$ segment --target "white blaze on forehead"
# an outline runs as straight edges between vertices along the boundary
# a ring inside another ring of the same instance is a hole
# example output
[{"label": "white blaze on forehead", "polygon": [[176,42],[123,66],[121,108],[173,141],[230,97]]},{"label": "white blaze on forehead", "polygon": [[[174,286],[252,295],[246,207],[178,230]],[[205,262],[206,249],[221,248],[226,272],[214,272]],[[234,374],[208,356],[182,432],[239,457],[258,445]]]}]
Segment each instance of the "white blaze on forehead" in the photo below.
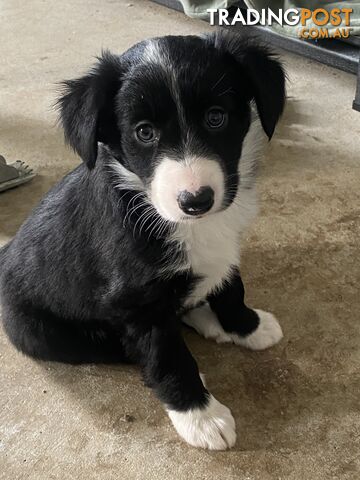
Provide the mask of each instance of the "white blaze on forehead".
[{"label": "white blaze on forehead", "polygon": [[208,186],[212,188],[214,192],[214,204],[211,211],[217,211],[222,205],[224,197],[225,183],[224,174],[218,161],[202,157],[187,157],[185,161],[179,161],[166,157],[156,167],[150,189],[150,196],[152,202],[160,214],[165,218],[169,220],[176,221],[185,215],[179,208],[177,199],[181,191],[187,191],[193,194],[199,191],[200,187]]},{"label": "white blaze on forehead", "polygon": [[169,52],[164,45],[159,42],[156,38],[148,41],[143,54],[143,59],[147,62],[158,66],[163,70],[165,80],[175,103],[179,117],[179,120],[182,126],[185,127],[185,114],[183,106],[181,102],[179,85],[176,72],[176,68],[173,63]]}]

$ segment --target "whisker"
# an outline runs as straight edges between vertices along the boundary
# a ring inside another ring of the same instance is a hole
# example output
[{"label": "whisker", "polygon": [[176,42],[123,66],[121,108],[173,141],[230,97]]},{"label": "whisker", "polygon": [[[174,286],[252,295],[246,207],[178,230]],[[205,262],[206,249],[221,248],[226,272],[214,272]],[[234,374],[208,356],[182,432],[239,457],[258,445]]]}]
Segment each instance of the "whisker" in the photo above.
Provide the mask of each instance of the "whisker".
[{"label": "whisker", "polygon": [[170,231],[172,230],[173,226],[169,222],[164,219],[163,221],[163,225],[160,229],[158,234],[158,238],[161,238],[167,227],[170,227]]},{"label": "whisker", "polygon": [[145,211],[140,214],[142,215],[140,215],[135,223],[134,227],[133,228],[132,235],[133,233],[133,237],[135,240],[136,227],[139,221],[141,221],[144,216],[146,215],[146,211]]},{"label": "whisker", "polygon": [[163,232],[165,230],[167,222],[163,219],[159,224],[158,229],[156,233],[156,238],[161,240]]},{"label": "whisker", "polygon": [[155,213],[155,218],[145,230],[146,233],[153,225],[153,227],[148,236],[148,239],[150,239],[153,229],[156,228],[156,227],[158,223],[158,219],[156,215]]},{"label": "whisker", "polygon": [[142,221],[143,217],[147,215],[146,214],[150,211],[152,207],[150,206],[146,208],[141,214],[138,218],[136,222],[135,223],[133,231],[134,234],[136,230],[136,228],[138,223]]},{"label": "whisker", "polygon": [[131,201],[128,205],[125,216],[123,221],[123,225],[125,228],[127,217],[130,220],[131,215],[139,208],[147,204],[146,201],[143,202],[137,205],[132,206],[134,207],[129,208]]},{"label": "whisker", "polygon": [[220,94],[216,95],[219,97],[225,95],[226,93],[230,93],[235,94],[237,93],[231,88],[233,87],[229,87],[229,88],[225,90],[225,91]]},{"label": "whisker", "polygon": [[139,236],[141,236],[142,231],[148,220],[151,219],[153,212],[153,207],[149,206],[148,209],[146,209],[143,216],[144,216],[144,218],[140,225],[139,230]]},{"label": "whisker", "polygon": [[140,225],[139,235],[141,236],[142,233],[144,228],[148,222],[149,221],[151,221],[153,213],[151,211],[144,219],[144,220],[142,224],[143,225]]},{"label": "whisker", "polygon": [[159,230],[162,226],[164,222],[164,221],[160,219],[160,221],[157,221],[151,231],[149,235],[150,238],[152,235],[156,238],[154,239],[159,239],[160,237],[158,235]]},{"label": "whisker", "polygon": [[224,73],[223,74],[213,86],[211,89],[213,91],[219,83],[223,80],[226,75],[226,72]]}]

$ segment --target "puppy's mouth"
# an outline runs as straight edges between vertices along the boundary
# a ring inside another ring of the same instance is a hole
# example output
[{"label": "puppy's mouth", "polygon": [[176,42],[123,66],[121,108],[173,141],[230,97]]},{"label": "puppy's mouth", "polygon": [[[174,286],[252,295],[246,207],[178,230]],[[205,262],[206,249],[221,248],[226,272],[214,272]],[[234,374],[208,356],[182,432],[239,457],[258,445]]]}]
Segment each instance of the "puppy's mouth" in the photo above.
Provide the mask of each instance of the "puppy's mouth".
[{"label": "puppy's mouth", "polygon": [[204,217],[217,211],[221,208],[224,196],[224,176],[220,164],[216,160],[196,157],[181,161],[165,158],[157,165],[151,182],[149,196],[153,205],[161,216],[168,221],[190,223]]}]

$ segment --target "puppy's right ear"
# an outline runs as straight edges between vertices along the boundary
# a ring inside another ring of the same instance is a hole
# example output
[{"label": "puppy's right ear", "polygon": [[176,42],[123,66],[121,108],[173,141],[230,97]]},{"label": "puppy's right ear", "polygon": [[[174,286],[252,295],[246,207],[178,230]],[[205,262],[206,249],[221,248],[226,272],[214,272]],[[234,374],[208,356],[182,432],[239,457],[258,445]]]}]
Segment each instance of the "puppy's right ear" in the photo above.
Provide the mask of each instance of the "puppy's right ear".
[{"label": "puppy's right ear", "polygon": [[257,43],[256,39],[246,37],[243,33],[239,34],[230,33],[229,30],[219,30],[208,37],[215,47],[221,52],[226,55],[230,55],[232,59],[236,63],[239,74],[246,84],[243,94],[248,96],[250,100],[254,100],[256,104],[259,115],[263,128],[269,139],[271,139],[278,121],[283,111],[286,97],[286,91],[285,84],[286,76],[283,68],[281,64],[268,49],[268,48]]},{"label": "puppy's right ear", "polygon": [[107,143],[112,135],[117,133],[117,129],[114,103],[116,94],[120,87],[122,70],[119,58],[106,51],[102,55],[93,69],[86,75],[78,79],[62,82],[63,92],[57,103],[60,114],[60,121],[63,127],[66,140],[80,156],[90,169],[94,167],[97,156],[97,145],[99,141]]}]

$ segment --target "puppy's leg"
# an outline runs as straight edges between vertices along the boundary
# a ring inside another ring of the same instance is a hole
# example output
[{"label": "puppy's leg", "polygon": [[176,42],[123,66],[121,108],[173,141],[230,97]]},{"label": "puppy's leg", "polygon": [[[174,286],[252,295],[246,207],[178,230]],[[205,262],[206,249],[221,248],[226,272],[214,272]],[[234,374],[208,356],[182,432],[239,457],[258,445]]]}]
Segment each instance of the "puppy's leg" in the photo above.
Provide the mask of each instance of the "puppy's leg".
[{"label": "puppy's leg", "polygon": [[247,307],[244,302],[244,297],[245,293],[243,283],[237,270],[234,270],[231,279],[224,283],[223,288],[214,294],[210,295],[208,299],[210,307],[217,317],[224,330],[229,334],[235,344],[244,346],[254,350],[260,350],[268,348],[279,342],[283,336],[281,328],[275,317],[270,313],[259,310],[253,310]]},{"label": "puppy's leg", "polygon": [[188,313],[184,319],[185,323],[191,326],[206,338],[210,338],[215,339],[218,343],[231,342],[255,350],[260,350],[268,348],[279,342],[283,336],[281,328],[277,320],[271,313],[260,310],[254,310],[247,307],[244,302],[244,287],[240,276],[238,272],[234,272],[230,280],[224,283],[223,287],[218,291],[207,298],[209,304],[193,310]]},{"label": "puppy's leg", "polygon": [[209,304],[207,303],[187,312],[182,319],[184,323],[193,328],[201,335],[208,339],[214,340],[218,343],[233,343],[233,340],[230,334],[226,332],[214,312],[210,308]]},{"label": "puppy's leg", "polygon": [[214,398],[206,389],[200,377],[197,365],[181,336],[180,329],[176,327],[172,328],[153,326],[149,335],[147,352],[143,354],[142,363],[145,381],[150,386],[165,405],[169,416],[176,430],[183,439],[192,446],[216,450],[222,450],[233,446],[236,440],[235,423],[229,409]]},{"label": "puppy's leg", "polygon": [[12,343],[23,353],[37,359],[75,364],[84,363],[115,363],[128,361],[122,350],[120,341],[121,337],[120,332],[109,328],[106,324],[98,322],[81,322],[61,320],[50,312],[32,308],[10,305],[4,302],[2,306],[2,317],[4,329]]}]

